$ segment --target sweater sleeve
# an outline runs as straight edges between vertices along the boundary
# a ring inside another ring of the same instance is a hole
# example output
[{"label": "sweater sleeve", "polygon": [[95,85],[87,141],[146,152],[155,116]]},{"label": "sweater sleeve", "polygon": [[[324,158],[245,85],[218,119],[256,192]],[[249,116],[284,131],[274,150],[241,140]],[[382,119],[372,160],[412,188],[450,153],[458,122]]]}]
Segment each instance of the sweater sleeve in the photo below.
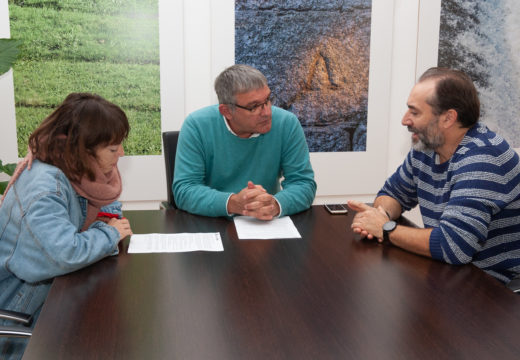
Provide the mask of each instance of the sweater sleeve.
[{"label": "sweater sleeve", "polygon": [[207,216],[227,216],[227,201],[232,192],[222,192],[209,187],[205,183],[206,170],[204,145],[202,140],[203,136],[200,131],[196,126],[193,118],[188,115],[181,129],[177,146],[174,176],[174,180],[172,188],[176,203],[179,208],[192,213]]},{"label": "sweater sleeve", "polygon": [[314,180],[314,173],[311,166],[309,152],[304,133],[298,120],[292,113],[287,122],[288,126],[288,131],[284,139],[284,145],[281,157],[282,174],[284,178],[281,184],[283,189],[275,195],[281,206],[282,210],[280,216],[291,215],[307,209],[311,206],[315,196],[316,188],[316,184]]},{"label": "sweater sleeve", "polygon": [[101,207],[100,211],[115,214],[122,216],[122,203],[118,201],[114,201],[114,202],[105,206]]},{"label": "sweater sleeve", "polygon": [[402,165],[398,167],[398,168],[392,176],[387,179],[384,185],[378,193],[377,196],[381,196],[385,195],[393,198],[398,201],[404,211],[408,211],[418,204],[417,193],[417,187],[414,181],[412,166],[412,151],[410,151],[407,156]]},{"label": "sweater sleeve", "polygon": [[[430,250],[433,258],[453,264],[463,264],[471,262],[475,253],[480,251],[485,244],[493,217],[513,202],[518,190],[515,190],[520,182],[518,156],[512,149],[499,155],[488,148],[478,148],[464,155],[464,159],[459,161],[453,172],[452,188],[448,202],[440,219],[439,227],[434,228],[430,236]],[[503,219],[504,225],[507,220]]]}]

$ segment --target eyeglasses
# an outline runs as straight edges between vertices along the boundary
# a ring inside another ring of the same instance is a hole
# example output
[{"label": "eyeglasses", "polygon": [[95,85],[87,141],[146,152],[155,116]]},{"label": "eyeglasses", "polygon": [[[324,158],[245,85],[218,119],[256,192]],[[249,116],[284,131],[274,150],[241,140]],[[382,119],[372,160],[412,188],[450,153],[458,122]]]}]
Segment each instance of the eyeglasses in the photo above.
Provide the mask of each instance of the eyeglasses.
[{"label": "eyeglasses", "polygon": [[264,107],[265,106],[271,106],[272,98],[272,97],[270,94],[269,97],[263,103],[254,105],[251,107],[247,107],[236,104],[231,104],[237,107],[248,111],[253,114],[259,114]]}]

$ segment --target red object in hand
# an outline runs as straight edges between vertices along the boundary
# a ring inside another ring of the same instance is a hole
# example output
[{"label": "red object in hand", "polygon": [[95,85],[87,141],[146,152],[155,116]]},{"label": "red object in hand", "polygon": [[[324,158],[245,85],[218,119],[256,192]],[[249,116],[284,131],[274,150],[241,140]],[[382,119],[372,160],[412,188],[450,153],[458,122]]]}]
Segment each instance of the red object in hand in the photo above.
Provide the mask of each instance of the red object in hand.
[{"label": "red object in hand", "polygon": [[117,214],[110,213],[104,212],[98,212],[97,217],[103,217],[114,218],[121,219],[121,216]]}]

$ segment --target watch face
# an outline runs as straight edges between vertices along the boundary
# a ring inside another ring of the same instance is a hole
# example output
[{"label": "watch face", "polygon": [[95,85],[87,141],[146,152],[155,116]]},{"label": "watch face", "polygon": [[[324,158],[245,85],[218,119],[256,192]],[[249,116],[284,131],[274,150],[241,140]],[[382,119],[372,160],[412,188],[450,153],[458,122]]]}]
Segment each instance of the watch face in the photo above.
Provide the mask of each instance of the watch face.
[{"label": "watch face", "polygon": [[387,221],[383,226],[383,230],[386,231],[393,231],[397,225],[395,221]]}]

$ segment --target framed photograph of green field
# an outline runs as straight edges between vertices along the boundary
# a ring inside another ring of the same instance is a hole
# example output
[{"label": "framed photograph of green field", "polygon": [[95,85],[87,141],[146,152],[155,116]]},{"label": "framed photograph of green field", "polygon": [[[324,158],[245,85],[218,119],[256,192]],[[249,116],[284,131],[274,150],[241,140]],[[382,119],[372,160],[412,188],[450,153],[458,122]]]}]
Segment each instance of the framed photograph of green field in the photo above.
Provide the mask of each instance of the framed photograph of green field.
[{"label": "framed photograph of green field", "polygon": [[44,1],[40,0],[8,0],[11,37],[21,40],[20,57],[13,68],[15,96],[18,150],[20,158],[26,154],[28,137],[43,119],[71,92],[90,92],[98,94],[120,106],[127,114],[131,127],[131,133],[124,145],[127,155],[161,155],[161,121],[158,0],[99,0],[95,1],[73,0]]}]

